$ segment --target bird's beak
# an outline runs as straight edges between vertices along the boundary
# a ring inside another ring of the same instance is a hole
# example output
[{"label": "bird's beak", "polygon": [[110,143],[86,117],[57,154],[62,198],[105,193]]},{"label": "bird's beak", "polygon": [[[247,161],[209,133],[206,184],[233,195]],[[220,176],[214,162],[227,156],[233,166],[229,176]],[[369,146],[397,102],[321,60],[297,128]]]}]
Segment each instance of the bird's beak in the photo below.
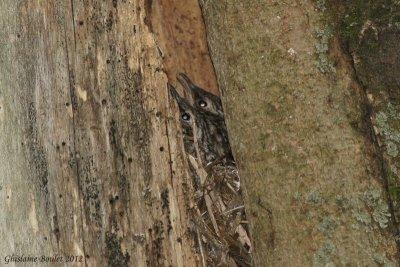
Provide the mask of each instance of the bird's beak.
[{"label": "bird's beak", "polygon": [[179,73],[177,77],[178,80],[188,93],[194,98],[196,98],[196,96],[204,96],[213,95],[207,91],[204,90],[198,86],[195,85],[185,74],[181,73]]},{"label": "bird's beak", "polygon": [[176,90],[175,87],[168,83],[167,85],[170,93],[176,101],[177,99],[179,102],[182,98]]},{"label": "bird's beak", "polygon": [[175,100],[177,101],[178,105],[184,108],[188,109],[192,109],[191,105],[190,104],[187,100],[180,96],[175,87],[168,83],[167,85],[170,93]]},{"label": "bird's beak", "polygon": [[180,72],[177,76],[177,79],[180,83],[185,89],[189,93],[190,93],[191,95],[192,91],[196,91],[197,87],[185,74],[181,73]]}]

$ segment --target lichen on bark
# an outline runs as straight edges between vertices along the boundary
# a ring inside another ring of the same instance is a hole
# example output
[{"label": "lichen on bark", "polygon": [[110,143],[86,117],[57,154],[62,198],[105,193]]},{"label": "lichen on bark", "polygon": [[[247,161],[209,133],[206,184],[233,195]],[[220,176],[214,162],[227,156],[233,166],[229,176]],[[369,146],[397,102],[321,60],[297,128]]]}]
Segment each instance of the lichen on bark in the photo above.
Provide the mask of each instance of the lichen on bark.
[{"label": "lichen on bark", "polygon": [[350,3],[343,1],[336,2],[332,1],[332,12],[339,22],[337,29],[342,41],[352,58],[356,76],[366,93],[372,110],[371,117],[380,150],[384,173],[390,197],[392,202],[395,219],[398,224],[400,217],[400,174],[398,170],[400,166],[399,148],[400,142],[400,61],[400,2],[396,0],[360,1]]},{"label": "lichen on bark", "polygon": [[216,1],[201,1],[208,33],[208,39],[223,98],[232,145],[244,184],[246,200],[255,246],[255,260],[260,266],[271,265],[353,265],[375,265],[377,257],[386,262],[396,261],[397,248],[391,230],[391,219],[383,181],[381,168],[371,130],[370,114],[365,92],[353,76],[353,68],[339,43],[336,32],[329,38],[324,37],[329,27],[336,31],[336,22],[326,15],[332,7],[328,1],[245,1],[234,0]]}]

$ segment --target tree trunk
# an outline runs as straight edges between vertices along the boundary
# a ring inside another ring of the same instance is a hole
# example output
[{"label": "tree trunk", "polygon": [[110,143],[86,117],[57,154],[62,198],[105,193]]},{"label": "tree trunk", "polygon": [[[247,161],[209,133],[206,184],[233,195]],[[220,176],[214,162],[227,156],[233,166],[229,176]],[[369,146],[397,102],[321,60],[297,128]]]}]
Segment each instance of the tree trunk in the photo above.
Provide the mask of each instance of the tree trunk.
[{"label": "tree trunk", "polygon": [[315,5],[309,1],[250,1],[228,0],[224,1],[202,0],[202,8],[207,28],[209,44],[223,99],[232,145],[244,184],[248,214],[252,230],[256,266],[272,266],[347,265],[367,266],[395,264],[397,250],[393,232],[394,228],[385,185],[386,181],[379,151],[372,129],[367,96],[354,75],[352,63],[343,51],[334,33],[325,1],[317,1]]},{"label": "tree trunk", "polygon": [[[210,60],[201,10],[197,0],[115,0],[109,1],[83,0],[2,0],[0,4],[0,195],[0,262],[17,261],[10,255],[38,257],[39,262],[55,265],[71,260],[79,266],[198,266],[202,264],[191,216],[193,188],[182,140],[177,111],[167,94],[167,82],[176,83],[176,74],[183,71],[206,90],[219,96],[218,83],[222,91],[231,141],[245,189],[247,213],[253,235],[255,262],[256,266],[361,265],[395,265],[397,250],[393,233],[397,233],[395,218],[399,219],[398,138],[398,45],[398,3],[393,0],[341,2],[329,5],[327,1],[277,1],[201,0],[213,62]],[[350,57],[340,44],[339,37],[348,45]]]},{"label": "tree trunk", "polygon": [[399,92],[400,82],[400,23],[399,19],[400,9],[400,4],[395,1],[378,0],[380,1],[365,1],[361,4],[356,2],[351,4],[339,2],[338,8],[341,12],[336,11],[336,19],[341,22],[339,26],[339,32],[352,58],[357,77],[367,94],[369,103],[372,111],[371,117],[381,151],[384,171],[388,185],[388,190],[392,200],[395,218],[398,224],[400,220],[400,174],[398,170],[400,167],[399,156],[400,134],[400,125],[399,121],[400,115],[400,96]]},{"label": "tree trunk", "polygon": [[[0,83],[0,152],[1,237],[0,248],[2,260],[8,255],[52,256],[57,254],[77,256],[78,265],[99,266],[193,266],[199,264],[193,238],[189,230],[190,185],[176,113],[170,111],[166,72],[172,69],[164,69],[162,52],[156,42],[148,20],[152,9],[149,1],[66,1],[6,0],[0,2],[0,58],[1,62]],[[206,47],[204,39],[194,42],[197,47]],[[194,33],[201,36],[201,27]],[[196,4],[198,15],[200,10]]]}]

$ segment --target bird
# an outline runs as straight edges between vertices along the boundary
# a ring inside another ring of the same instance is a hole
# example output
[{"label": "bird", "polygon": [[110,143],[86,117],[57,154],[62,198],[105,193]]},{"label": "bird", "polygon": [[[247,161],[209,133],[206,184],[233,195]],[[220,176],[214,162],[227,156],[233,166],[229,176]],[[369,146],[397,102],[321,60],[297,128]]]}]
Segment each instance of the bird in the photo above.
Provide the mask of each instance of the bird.
[{"label": "bird", "polygon": [[[204,233],[204,226],[202,233],[208,241],[203,244],[205,248],[210,248],[207,255],[215,255],[215,249],[220,246],[213,241],[219,239],[226,247],[218,252],[222,255],[227,250],[227,258],[231,257],[239,266],[251,266],[252,259],[251,254],[251,243],[248,230],[239,223],[246,220],[240,185],[240,179],[229,141],[222,104],[219,97],[205,90],[193,83],[185,73],[179,73],[177,79],[187,93],[190,99],[186,99],[179,94],[174,86],[168,84],[169,91],[175,100],[179,108],[185,150],[188,155],[190,174],[196,182],[197,188],[202,188],[203,192],[198,199],[198,214],[204,214],[204,218],[196,219],[197,222],[202,221],[209,225],[209,229],[214,229],[215,238],[210,238],[210,233]],[[208,258],[216,264],[215,260],[222,257],[214,257],[213,261],[211,256]]]},{"label": "bird", "polygon": [[180,121],[182,130],[184,145],[185,152],[194,157],[196,157],[196,150],[194,140],[194,132],[193,134],[194,126],[194,119],[195,111],[191,105],[187,100],[180,96],[175,87],[168,83],[168,88],[172,96],[175,100],[178,105],[179,110],[180,114]]},{"label": "bird", "polygon": [[230,144],[221,101],[219,97],[211,93],[210,93],[196,85],[184,74],[181,73],[177,75],[177,79],[191,98],[190,100],[185,100],[174,90],[172,94],[174,95],[180,109],[182,120],[186,115],[190,113],[193,125],[192,126],[194,137],[197,141],[199,157],[204,166],[221,159],[228,161],[233,161],[233,157]]},{"label": "bird", "polygon": [[193,101],[192,105],[197,108],[198,108],[204,112],[207,112],[215,115],[221,118],[224,118],[224,113],[221,99],[217,96],[203,89],[192,82],[187,75],[183,73],[179,73],[177,76],[177,79],[180,83],[187,91],[192,97],[192,101]]}]

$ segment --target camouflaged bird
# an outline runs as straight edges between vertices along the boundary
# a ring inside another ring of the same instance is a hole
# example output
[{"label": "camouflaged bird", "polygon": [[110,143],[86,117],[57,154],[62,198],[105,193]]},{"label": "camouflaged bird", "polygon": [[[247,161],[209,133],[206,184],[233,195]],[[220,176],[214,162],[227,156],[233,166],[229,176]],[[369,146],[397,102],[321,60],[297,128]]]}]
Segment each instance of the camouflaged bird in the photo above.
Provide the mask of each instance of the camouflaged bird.
[{"label": "camouflaged bird", "polygon": [[185,151],[190,155],[196,158],[196,150],[194,140],[194,122],[193,118],[195,117],[195,111],[189,102],[185,99],[180,96],[176,90],[172,85],[168,84],[169,91],[175,100],[177,102],[180,114],[180,119],[182,130],[184,145]]},{"label": "camouflaged bird", "polygon": [[[199,163],[188,160],[191,174],[197,185],[205,191],[198,202],[199,212],[207,216],[197,220],[197,227],[202,229],[201,233],[209,241],[203,243],[209,259],[208,265],[214,266],[222,264],[222,258],[232,258],[238,266],[251,266],[251,246],[248,233],[240,222],[246,220],[240,188],[240,180],[230,147],[221,101],[219,97],[208,92],[197,86],[184,74],[179,74],[177,78],[191,99],[190,101],[180,96],[173,86],[169,84],[169,89],[179,108],[185,150],[191,159],[199,159]],[[225,247],[215,242],[218,236],[221,243],[225,243]],[[202,220],[207,226],[201,226]],[[227,250],[226,257],[222,257]],[[221,222],[217,225],[216,221]]]},{"label": "camouflaged bird", "polygon": [[[221,101],[219,97],[208,92],[195,85],[185,74],[179,74],[177,78],[183,87],[191,97],[191,101],[190,102],[181,97],[174,88],[170,85],[171,94],[173,95],[177,102],[181,113],[181,123],[184,132],[192,134],[197,141],[198,152],[201,163],[205,166],[218,160],[222,159],[226,161],[233,161],[233,158],[227,132]],[[186,138],[191,138],[191,135]],[[193,149],[188,146],[187,148]]]},{"label": "camouflaged bird", "polygon": [[192,100],[192,105],[197,108],[203,112],[209,113],[219,118],[224,119],[224,114],[221,99],[217,96],[203,89],[196,85],[184,74],[180,73],[177,77],[178,80],[185,89],[191,96]]}]

